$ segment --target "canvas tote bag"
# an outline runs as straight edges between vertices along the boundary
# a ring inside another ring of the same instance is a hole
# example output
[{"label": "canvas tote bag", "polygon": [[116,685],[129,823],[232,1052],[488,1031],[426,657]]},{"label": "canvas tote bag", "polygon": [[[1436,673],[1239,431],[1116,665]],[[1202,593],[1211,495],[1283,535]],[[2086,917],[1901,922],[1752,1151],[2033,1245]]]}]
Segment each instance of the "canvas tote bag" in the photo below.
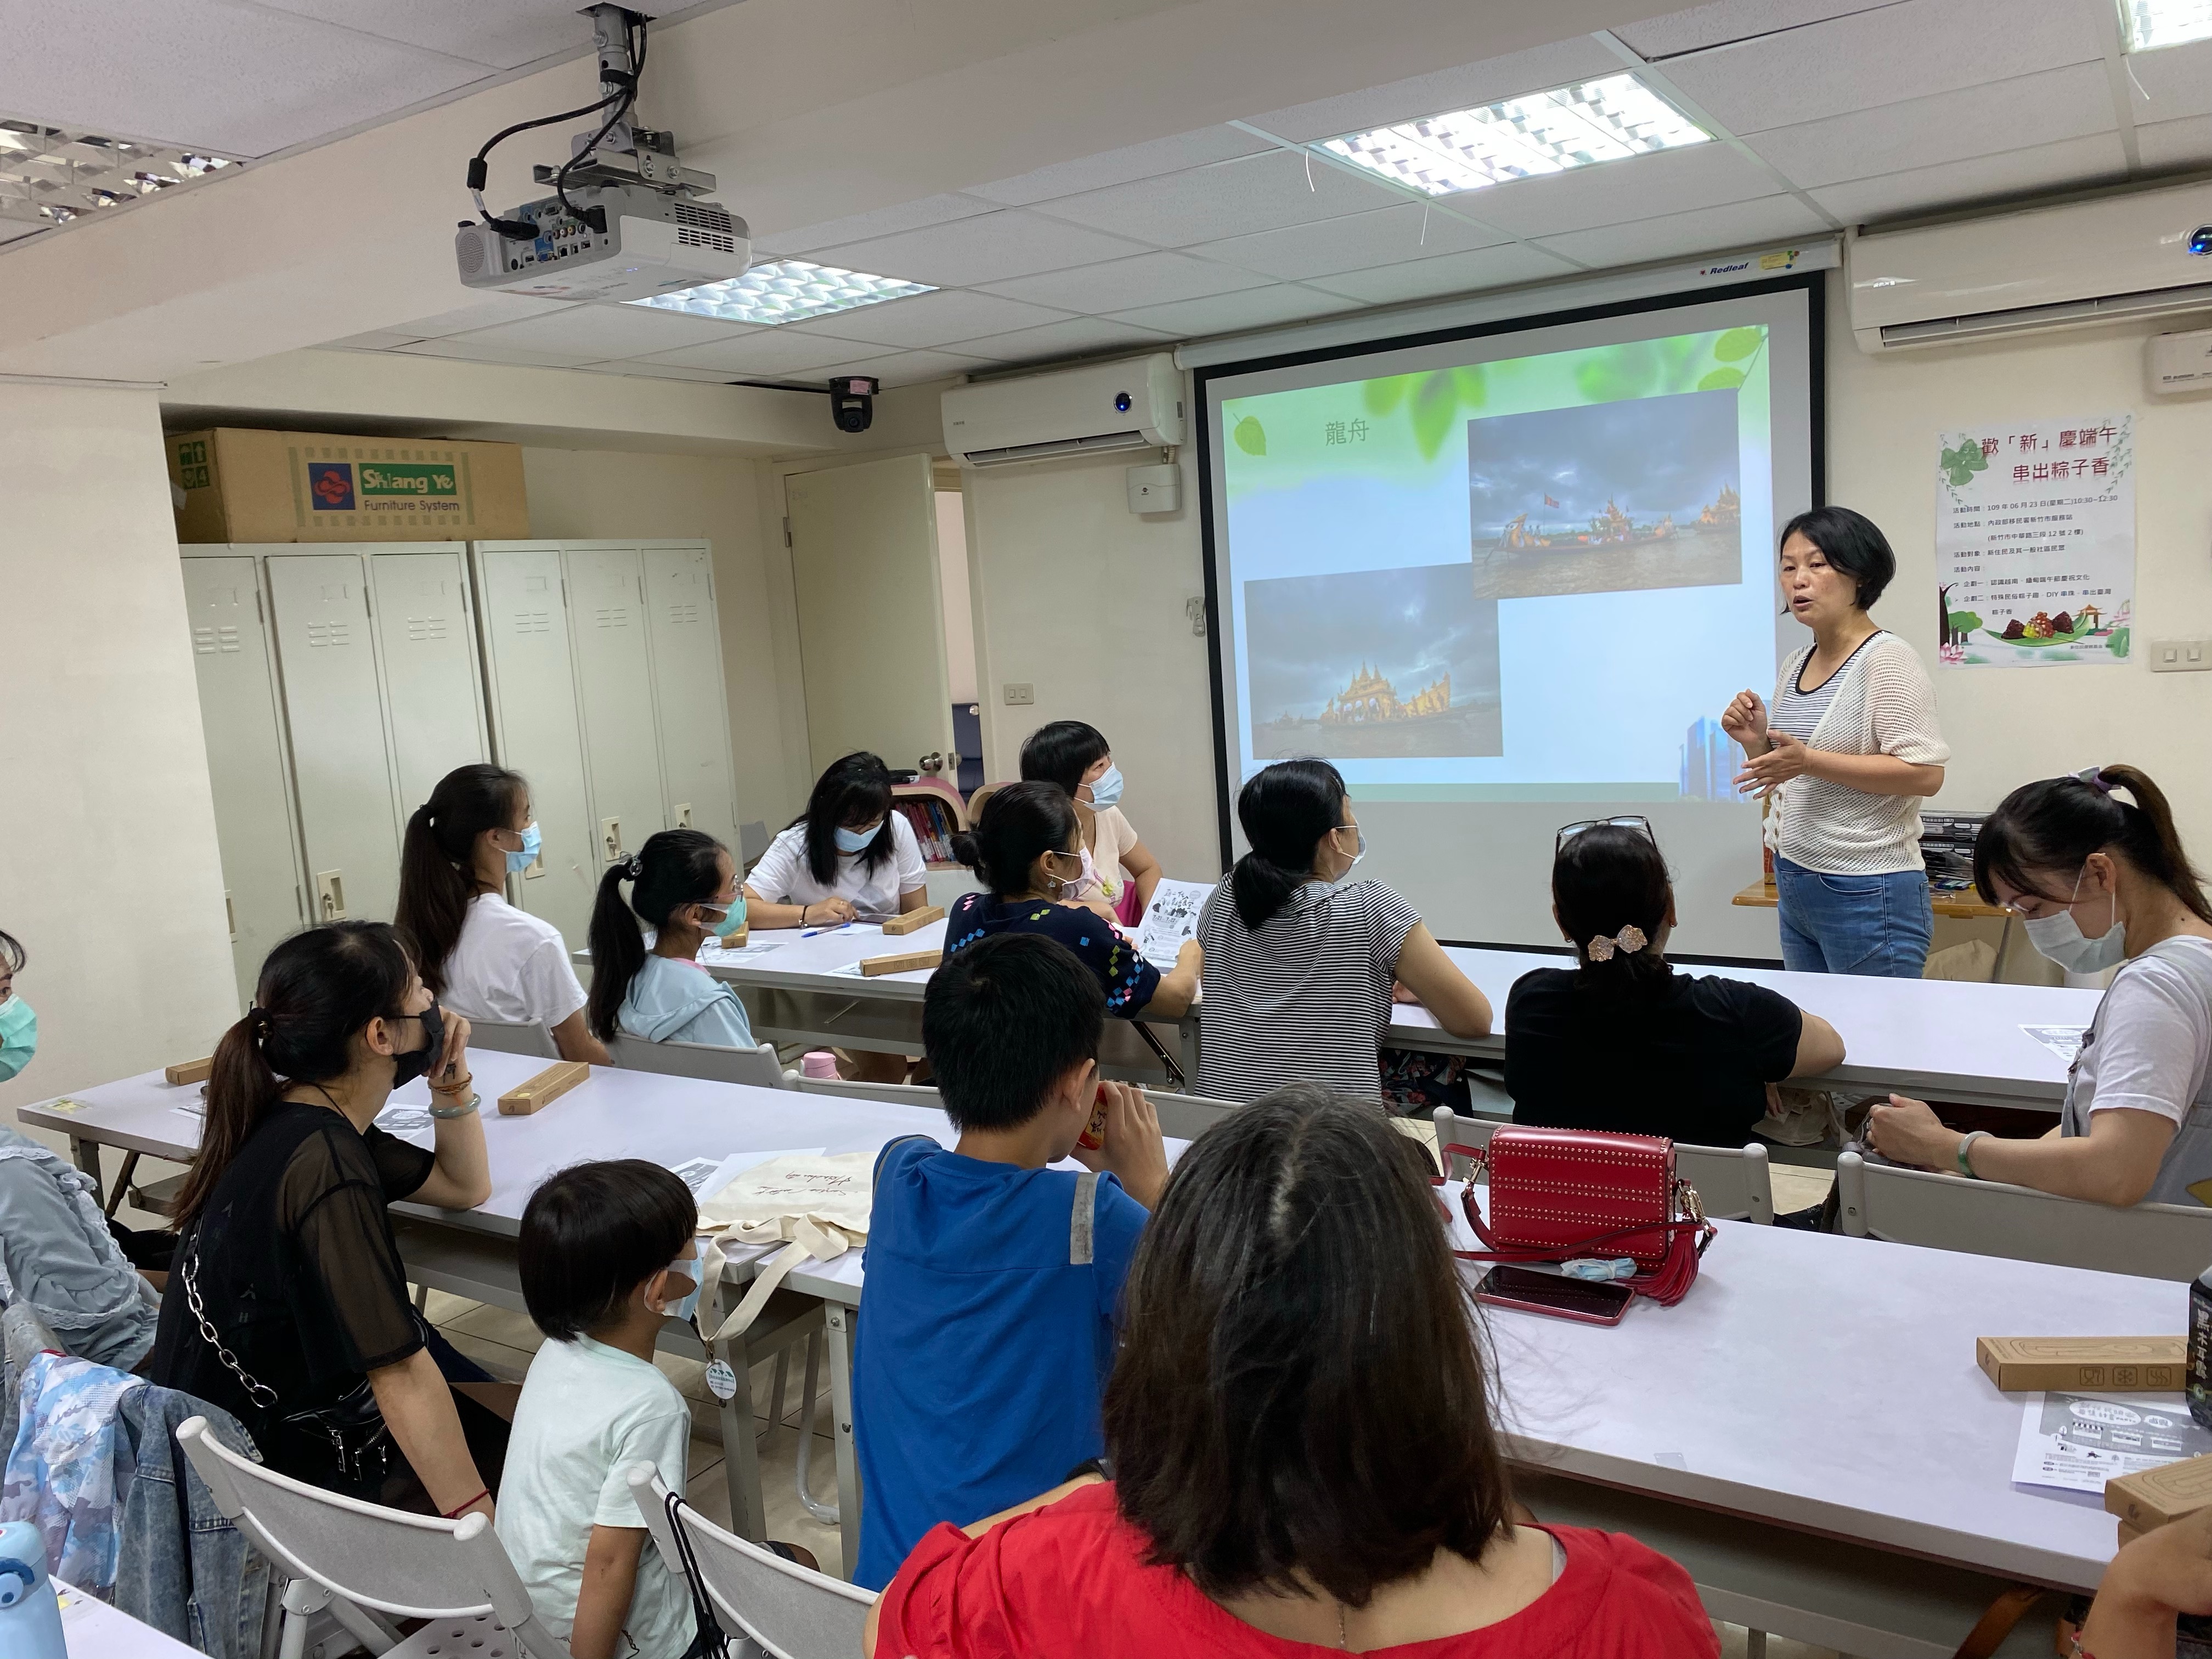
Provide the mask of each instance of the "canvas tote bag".
[{"label": "canvas tote bag", "polygon": [[699,1207],[700,1228],[716,1236],[702,1243],[702,1302],[709,1303],[727,1265],[725,1245],[784,1245],[762,1268],[737,1306],[714,1331],[701,1333],[708,1343],[743,1334],[786,1277],[804,1261],[830,1261],[866,1243],[872,1199],[872,1170],[878,1153],[865,1152],[834,1154],[795,1154],[777,1158],[744,1172]]}]

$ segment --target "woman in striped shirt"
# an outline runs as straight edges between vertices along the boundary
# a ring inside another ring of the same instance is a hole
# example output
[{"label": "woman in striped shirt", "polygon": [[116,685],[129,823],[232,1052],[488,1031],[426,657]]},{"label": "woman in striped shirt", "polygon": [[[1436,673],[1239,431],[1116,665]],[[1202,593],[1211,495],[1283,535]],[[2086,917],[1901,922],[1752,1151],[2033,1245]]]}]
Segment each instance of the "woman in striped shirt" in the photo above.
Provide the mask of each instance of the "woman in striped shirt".
[{"label": "woman in striped shirt", "polygon": [[1197,933],[1203,953],[1203,1023],[1199,1093],[1212,1098],[1249,1102],[1288,1082],[1307,1080],[1370,1098],[1381,1091],[1380,1045],[1389,1026],[1394,983],[1404,985],[1455,1036],[1488,1036],[1492,1012],[1484,994],[1451,963],[1412,906],[1377,881],[1346,879],[1365,850],[1340,774],[1326,761],[1302,758],[1271,765],[1246,782],[1238,798],[1238,819],[1251,848],[1208,896]]},{"label": "woman in striped shirt", "polygon": [[1775,802],[1768,834],[1774,850],[1784,960],[1790,970],[1916,978],[1922,975],[1932,931],[1931,902],[1919,846],[1919,801],[1940,791],[1949,752],[1937,726],[1933,687],[1917,655],[1904,640],[1878,627],[1867,612],[1895,574],[1895,556],[1881,530],[1851,509],[1827,506],[1797,515],[1784,528],[1780,550],[1782,584],[1791,612],[1814,636],[1783,666],[1771,709],[1749,689],[1739,694],[1723,714],[1722,725],[1747,757],[1735,783]]}]

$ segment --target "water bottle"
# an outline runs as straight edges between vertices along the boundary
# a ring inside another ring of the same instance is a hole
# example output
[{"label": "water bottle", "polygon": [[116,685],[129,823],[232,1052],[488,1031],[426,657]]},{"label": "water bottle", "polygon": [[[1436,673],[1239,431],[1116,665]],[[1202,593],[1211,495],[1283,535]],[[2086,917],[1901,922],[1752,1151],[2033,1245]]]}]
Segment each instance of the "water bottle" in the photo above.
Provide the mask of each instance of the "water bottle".
[{"label": "water bottle", "polygon": [[2209,1268],[2191,1284],[2189,1293],[2189,1316],[2185,1387],[2191,1416],[2201,1425],[2212,1430],[2212,1268]]},{"label": "water bottle", "polygon": [[0,1659],[68,1659],[56,1592],[47,1573],[42,1536],[35,1527],[26,1522],[0,1522]]}]

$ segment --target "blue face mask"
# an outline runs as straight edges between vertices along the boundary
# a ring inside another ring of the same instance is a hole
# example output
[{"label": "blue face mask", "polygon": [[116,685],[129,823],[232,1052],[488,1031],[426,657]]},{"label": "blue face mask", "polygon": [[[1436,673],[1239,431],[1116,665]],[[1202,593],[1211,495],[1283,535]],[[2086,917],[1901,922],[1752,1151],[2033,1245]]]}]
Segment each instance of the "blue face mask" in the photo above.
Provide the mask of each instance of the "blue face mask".
[{"label": "blue face mask", "polygon": [[743,929],[746,921],[745,898],[741,891],[738,896],[725,904],[718,901],[702,906],[706,910],[722,909],[724,914],[720,922],[704,922],[708,933],[717,938],[726,938]]},{"label": "blue face mask", "polygon": [[543,845],[539,826],[533,821],[520,832],[523,843],[520,850],[507,850],[505,854],[507,869],[511,873],[520,873],[538,860]]},{"label": "blue face mask", "polygon": [[690,1287],[688,1292],[678,1300],[669,1303],[663,1310],[665,1316],[689,1322],[695,1317],[701,1293],[702,1264],[696,1258],[679,1257],[671,1262],[665,1271],[672,1275],[688,1279]]},{"label": "blue face mask", "polygon": [[1124,787],[1124,779],[1118,768],[1109,759],[1106,772],[1089,785],[1091,805],[1102,810],[1115,806],[1121,798]]},{"label": "blue face mask", "polygon": [[33,1012],[20,995],[10,994],[5,1002],[0,1002],[0,1081],[6,1081],[16,1076],[33,1057],[37,1043],[37,1019]]},{"label": "blue face mask", "polygon": [[877,824],[859,830],[839,827],[835,832],[835,843],[840,853],[849,855],[861,853],[872,843],[882,828],[880,820]]}]

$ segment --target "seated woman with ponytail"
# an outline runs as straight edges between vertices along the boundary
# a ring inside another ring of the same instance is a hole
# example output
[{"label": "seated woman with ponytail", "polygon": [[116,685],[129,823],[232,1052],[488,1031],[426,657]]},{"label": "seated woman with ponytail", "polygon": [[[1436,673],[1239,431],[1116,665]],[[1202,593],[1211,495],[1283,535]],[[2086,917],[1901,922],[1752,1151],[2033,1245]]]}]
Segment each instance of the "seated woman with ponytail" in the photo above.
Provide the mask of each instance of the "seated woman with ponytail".
[{"label": "seated woman with ponytail", "polygon": [[1787,1079],[1819,1074],[1842,1062],[1844,1045],[1829,1024],[1767,988],[1738,979],[1693,976],[1671,969],[1662,952],[1676,917],[1668,872],[1646,819],[1634,817],[1570,824],[1559,832],[1552,882],[1554,919],[1577,953],[1577,968],[1534,969],[1515,982],[1505,1006],[1505,1080],[1516,1123],[1658,1135],[1692,1145],[1741,1147],[1767,1109],[1767,1085]]},{"label": "seated woman with ponytail", "polygon": [[[750,1049],[756,1045],[745,1009],[733,990],[698,967],[695,957],[708,937],[726,937],[745,926],[747,908],[728,849],[702,830],[679,829],[652,834],[637,854],[611,866],[602,878],[589,928],[594,979],[589,1003],[590,1030],[606,1042],[623,1034],[654,1042],[674,1041]],[[641,933],[641,921],[655,931],[649,950]],[[633,890],[626,902],[620,889],[626,881]]]},{"label": "seated woman with ponytail", "polygon": [[1107,921],[1073,898],[1084,876],[1083,843],[1074,805],[1066,791],[1054,782],[1026,781],[996,788],[987,799],[973,830],[954,836],[955,854],[978,875],[988,890],[960,895],[949,913],[945,937],[946,957],[987,937],[1003,933],[1040,933],[1065,945],[1097,975],[1105,989],[1109,1016],[1176,1020],[1189,1010],[1198,988],[1200,952],[1196,941],[1185,941],[1174,969],[1164,975]]},{"label": "seated woman with ponytail", "polygon": [[2165,795],[2139,769],[2116,764],[2023,786],[2008,795],[1984,824],[1975,846],[1974,872],[1979,896],[2023,917],[2030,944],[2063,968],[2087,974],[2118,965],[2072,1066],[2059,1125],[2041,1139],[2017,1139],[1948,1129],[1925,1103],[1899,1096],[1871,1110],[1868,1135],[1877,1152],[1897,1162],[2125,1207],[2146,1201],[2212,1205],[2212,907],[2181,843]]},{"label": "seated woman with ponytail", "polygon": [[586,995],[572,968],[562,934],[550,922],[511,906],[505,896],[507,881],[538,860],[540,841],[526,781],[520,775],[489,764],[470,764],[449,773],[408,821],[395,921],[414,946],[423,982],[444,1006],[473,1021],[547,1025],[562,1059],[611,1065],[605,1048],[585,1027]]},{"label": "seated woman with ponytail", "polygon": [[1197,1093],[1212,1098],[1249,1102],[1289,1082],[1309,1081],[1371,1099],[1382,1090],[1381,1042],[1389,1028],[1395,981],[1429,1008],[1446,1031],[1465,1038],[1487,1036],[1492,1011],[1482,993],[1450,962],[1413,907],[1378,881],[1346,879],[1366,850],[1340,774],[1325,760],[1299,759],[1271,764],[1246,782],[1238,797],[1238,817],[1250,848],[1204,903],[1197,934],[1205,957],[1204,1030]]},{"label": "seated woman with ponytail", "polygon": [[[177,1200],[179,1237],[148,1374],[155,1382],[222,1407],[245,1425],[270,1468],[319,1486],[422,1513],[489,1512],[505,1451],[507,1425],[495,1409],[447,1383],[413,1305],[386,1206],[400,1200],[459,1210],[482,1204],[491,1192],[477,1097],[465,1070],[466,1020],[444,1016],[390,924],[347,921],[307,930],[278,944],[264,963],[252,1009],[222,1037],[206,1091],[200,1148]],[[374,1126],[396,1086],[428,1076],[434,1146],[426,1151]]]}]

